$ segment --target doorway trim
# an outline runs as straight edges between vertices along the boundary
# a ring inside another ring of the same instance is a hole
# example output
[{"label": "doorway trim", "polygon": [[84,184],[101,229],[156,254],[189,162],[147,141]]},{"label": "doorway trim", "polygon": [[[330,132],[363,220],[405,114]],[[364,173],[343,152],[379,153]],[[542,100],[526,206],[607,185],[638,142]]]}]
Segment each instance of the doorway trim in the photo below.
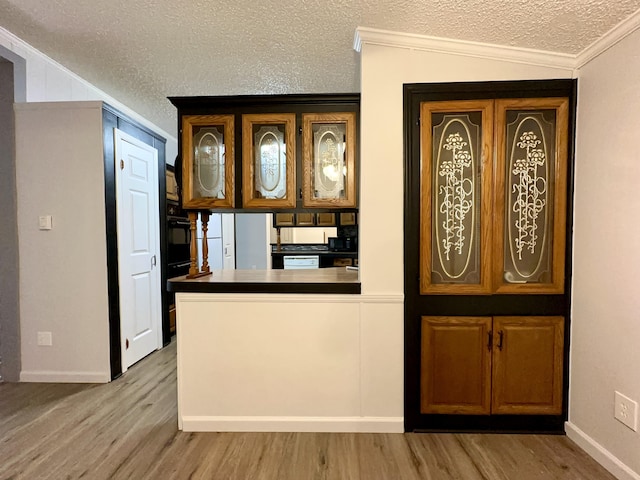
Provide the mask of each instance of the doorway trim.
[{"label": "doorway trim", "polygon": [[[126,116],[110,105],[103,103],[103,147],[105,198],[105,231],[107,248],[109,321],[109,341],[111,381],[122,375],[119,283],[117,235],[116,200],[116,190],[115,179],[116,171],[114,135],[114,128],[123,131],[146,144],[154,147],[158,152],[158,187],[159,209],[158,214],[160,229],[160,259],[166,258],[166,178],[165,174],[166,166],[165,139],[149,129]],[[168,310],[168,294],[166,290],[166,265],[160,260],[161,274],[162,331],[163,338],[162,342],[165,346],[170,343],[171,339]]]}]

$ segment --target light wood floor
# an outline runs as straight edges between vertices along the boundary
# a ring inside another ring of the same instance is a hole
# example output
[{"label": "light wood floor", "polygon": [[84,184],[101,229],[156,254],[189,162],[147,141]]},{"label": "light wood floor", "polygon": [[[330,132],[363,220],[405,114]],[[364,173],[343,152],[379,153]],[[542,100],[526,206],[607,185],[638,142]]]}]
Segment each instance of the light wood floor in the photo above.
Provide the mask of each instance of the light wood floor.
[{"label": "light wood floor", "polygon": [[345,434],[285,433],[185,433],[177,431],[175,352],[175,343],[138,363],[118,380],[104,385],[44,384],[0,384],[0,479],[225,479],[267,479],[271,480],[350,479],[376,480],[397,479],[527,480],[532,479],[614,479],[607,472],[564,436],[470,434]]}]

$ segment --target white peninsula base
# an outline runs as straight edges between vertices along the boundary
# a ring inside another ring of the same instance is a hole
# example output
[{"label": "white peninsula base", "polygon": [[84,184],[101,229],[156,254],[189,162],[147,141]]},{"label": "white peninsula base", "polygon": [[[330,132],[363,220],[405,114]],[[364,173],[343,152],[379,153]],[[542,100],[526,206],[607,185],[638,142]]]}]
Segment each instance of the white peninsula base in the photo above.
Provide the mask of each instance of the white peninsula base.
[{"label": "white peninsula base", "polygon": [[403,296],[315,294],[256,294],[192,293],[178,292],[176,296],[177,318],[178,417],[179,429],[187,431],[385,432],[403,432]]}]

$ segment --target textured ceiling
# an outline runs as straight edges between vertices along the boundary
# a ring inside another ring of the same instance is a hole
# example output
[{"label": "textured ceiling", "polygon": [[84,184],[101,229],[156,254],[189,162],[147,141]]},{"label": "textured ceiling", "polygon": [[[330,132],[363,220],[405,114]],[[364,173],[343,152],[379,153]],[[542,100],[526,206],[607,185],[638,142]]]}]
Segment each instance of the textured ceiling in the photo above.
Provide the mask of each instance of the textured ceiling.
[{"label": "textured ceiling", "polygon": [[198,0],[0,0],[0,25],[175,136],[176,113],[166,96],[350,92],[358,91],[358,55],[352,47],[357,26],[573,54],[578,53],[640,7],[640,0],[404,0],[301,0],[295,1],[255,0],[214,1]]}]

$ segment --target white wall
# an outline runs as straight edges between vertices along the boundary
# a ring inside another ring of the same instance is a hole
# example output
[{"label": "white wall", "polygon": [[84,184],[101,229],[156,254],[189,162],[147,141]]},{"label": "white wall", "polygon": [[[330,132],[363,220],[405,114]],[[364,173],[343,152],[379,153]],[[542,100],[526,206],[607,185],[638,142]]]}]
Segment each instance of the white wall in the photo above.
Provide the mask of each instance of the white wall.
[{"label": "white wall", "polygon": [[572,438],[577,439],[598,458],[617,467],[616,473],[622,478],[640,479],[640,433],[630,430],[614,419],[614,390],[619,391],[640,403],[640,295],[638,291],[640,266],[640,224],[638,220],[640,208],[640,164],[637,145],[640,127],[640,56],[640,32],[635,32],[588,63],[579,70],[575,197],[574,252],[569,419]]},{"label": "white wall", "polygon": [[[65,103],[41,103],[15,104],[16,136],[16,174],[20,275],[19,280],[22,371],[20,381],[79,382],[106,382],[110,380],[107,279],[104,194],[104,170],[101,102]],[[52,215],[54,227],[50,230],[39,230],[39,216]],[[51,332],[52,346],[38,346],[37,332]]]}]

